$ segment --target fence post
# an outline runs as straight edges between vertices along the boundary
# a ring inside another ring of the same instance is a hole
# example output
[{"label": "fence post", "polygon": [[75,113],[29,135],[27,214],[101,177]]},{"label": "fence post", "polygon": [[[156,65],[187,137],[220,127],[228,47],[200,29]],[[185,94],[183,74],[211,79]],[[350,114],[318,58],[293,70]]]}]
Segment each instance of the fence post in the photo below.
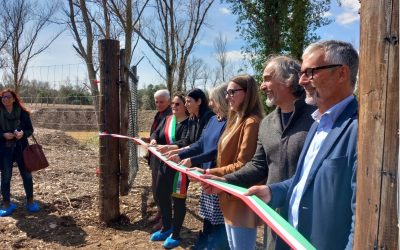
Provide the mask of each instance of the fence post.
[{"label": "fence post", "polygon": [[398,208],[396,203],[398,168],[399,137],[398,133],[399,125],[399,0],[361,1],[361,10],[360,62],[359,93],[360,103],[358,145],[357,190],[354,249],[398,249],[398,234],[397,219]]},{"label": "fence post", "polygon": [[[98,42],[100,67],[100,90],[101,94],[100,101],[100,112],[99,116],[100,124],[100,131],[119,134],[120,133],[119,116],[119,89],[118,85],[119,77],[118,67],[119,61],[118,57],[119,51],[119,40],[103,39]],[[106,136],[100,138],[99,148],[100,152],[99,159],[99,163],[100,167],[99,172],[100,181],[99,186],[99,201],[100,219],[108,224],[116,220],[120,216],[119,205],[119,144],[117,139]]]},{"label": "fence post", "polygon": [[[124,135],[128,135],[128,97],[129,93],[128,78],[128,65],[126,65],[126,58],[125,49],[120,49],[120,66],[119,70],[120,84],[120,132]],[[126,140],[120,140],[120,168],[121,172],[120,185],[120,189],[121,195],[127,195],[129,191],[128,181],[129,175],[129,164],[128,141]]]}]

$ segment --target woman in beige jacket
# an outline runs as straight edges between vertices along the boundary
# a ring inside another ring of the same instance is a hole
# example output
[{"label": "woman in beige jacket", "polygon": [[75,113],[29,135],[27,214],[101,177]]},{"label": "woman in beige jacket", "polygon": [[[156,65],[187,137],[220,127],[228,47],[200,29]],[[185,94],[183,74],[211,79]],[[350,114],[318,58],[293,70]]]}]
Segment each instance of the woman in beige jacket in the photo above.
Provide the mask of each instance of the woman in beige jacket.
[{"label": "woman in beige jacket", "polygon": [[[251,160],[256,150],[259,125],[262,118],[262,110],[258,95],[258,87],[253,77],[249,75],[240,75],[230,80],[226,92],[226,97],[230,105],[230,109],[226,128],[219,142],[218,148],[217,167],[206,171],[205,179],[212,175],[217,176],[222,176],[236,171],[242,167]],[[240,249],[254,249],[256,240],[257,226],[260,223],[258,217],[239,199],[225,193],[220,193],[220,204],[224,217],[229,242],[231,250]],[[203,185],[207,192],[208,185]]]}]

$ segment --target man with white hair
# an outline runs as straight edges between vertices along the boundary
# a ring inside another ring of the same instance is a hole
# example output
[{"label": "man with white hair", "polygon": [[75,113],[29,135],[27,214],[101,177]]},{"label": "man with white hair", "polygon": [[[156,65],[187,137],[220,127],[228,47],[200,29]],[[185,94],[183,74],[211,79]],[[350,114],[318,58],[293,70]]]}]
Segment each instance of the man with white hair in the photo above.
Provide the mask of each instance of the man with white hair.
[{"label": "man with white hair", "polygon": [[[308,134],[297,165],[297,170],[293,178],[276,184],[257,186],[250,188],[246,195],[255,194],[273,207],[281,207],[285,218],[319,250],[330,249],[352,249],[353,244],[356,194],[357,137],[358,127],[358,103],[353,94],[357,76],[358,66],[358,54],[351,44],[339,41],[329,40],[314,43],[308,46],[303,54],[303,61],[300,75],[300,83],[306,91],[306,102],[319,108],[311,115],[315,121]],[[288,249],[287,245],[280,238],[275,249]]]},{"label": "man with white hair", "polygon": [[[158,126],[165,117],[172,114],[172,110],[170,106],[170,92],[166,89],[159,89],[154,94],[154,99],[157,112],[154,118],[150,131],[150,135],[156,130]],[[160,160],[149,152],[148,159],[148,163],[150,167],[152,174],[152,187],[153,197],[154,201],[158,207],[158,202],[156,196],[156,184],[157,176],[160,164]],[[154,231],[159,230],[162,226],[160,210],[159,209],[155,217],[149,219],[149,222],[157,224],[153,228]],[[149,143],[149,138],[147,138],[147,139]]]}]

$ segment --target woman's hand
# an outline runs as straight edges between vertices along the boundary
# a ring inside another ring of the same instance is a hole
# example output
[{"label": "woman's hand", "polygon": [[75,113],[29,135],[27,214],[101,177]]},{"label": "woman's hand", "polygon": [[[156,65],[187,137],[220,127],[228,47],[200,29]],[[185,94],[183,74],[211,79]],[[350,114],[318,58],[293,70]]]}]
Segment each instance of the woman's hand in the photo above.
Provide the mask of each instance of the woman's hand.
[{"label": "woman's hand", "polygon": [[24,133],[22,130],[18,131],[16,130],[14,133],[16,139],[19,140],[23,137]]},{"label": "woman's hand", "polygon": [[187,158],[185,159],[180,161],[179,164],[180,165],[187,166],[185,167],[190,168],[192,167],[191,158]]},{"label": "woman's hand", "polygon": [[[197,171],[201,173],[202,174],[206,173],[205,172],[205,170],[201,168],[195,167],[191,168],[187,168],[186,171]],[[190,176],[189,174],[188,176],[190,181],[195,182],[199,182],[199,180]]]},{"label": "woman's hand", "polygon": [[[178,154],[172,154],[174,155],[170,155],[168,158],[168,160],[170,160],[176,163],[180,162],[181,160]],[[166,154],[165,156],[167,157]]]},{"label": "woman's hand", "polygon": [[210,194],[219,194],[224,192],[224,191],[213,186],[207,183],[203,182],[201,182],[202,187],[205,193]]},{"label": "woman's hand", "polygon": [[15,138],[15,134],[13,133],[4,133],[3,136],[6,140],[13,140]]},{"label": "woman's hand", "polygon": [[[171,157],[171,156],[176,154],[180,152],[181,149],[177,148],[179,149],[174,149],[169,151],[164,154],[164,156],[168,158]],[[177,162],[176,160],[176,163],[180,161],[180,158]]]},{"label": "woman's hand", "polygon": [[162,154],[166,153],[165,152],[169,151],[170,145],[159,145],[161,146],[157,146],[156,149]]}]

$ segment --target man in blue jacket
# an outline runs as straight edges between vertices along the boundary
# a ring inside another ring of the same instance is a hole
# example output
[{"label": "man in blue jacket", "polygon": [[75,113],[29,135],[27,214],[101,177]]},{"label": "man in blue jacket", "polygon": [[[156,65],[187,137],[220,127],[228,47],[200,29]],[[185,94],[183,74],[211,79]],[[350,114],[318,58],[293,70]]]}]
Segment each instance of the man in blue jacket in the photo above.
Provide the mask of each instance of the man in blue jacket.
[{"label": "man in blue jacket", "polygon": [[[357,155],[358,105],[353,93],[357,78],[358,64],[358,54],[350,43],[330,40],[313,43],[307,47],[303,54],[303,61],[300,74],[300,83],[306,91],[306,103],[319,107],[312,115],[315,121],[308,134],[298,162],[296,174],[290,179],[276,184],[251,187],[246,195],[255,194],[274,207],[283,207],[283,216],[287,216],[288,221],[314,245],[318,250],[331,249],[351,249],[353,244],[356,192],[356,167]],[[275,249],[288,249],[283,241],[279,240]]]}]

